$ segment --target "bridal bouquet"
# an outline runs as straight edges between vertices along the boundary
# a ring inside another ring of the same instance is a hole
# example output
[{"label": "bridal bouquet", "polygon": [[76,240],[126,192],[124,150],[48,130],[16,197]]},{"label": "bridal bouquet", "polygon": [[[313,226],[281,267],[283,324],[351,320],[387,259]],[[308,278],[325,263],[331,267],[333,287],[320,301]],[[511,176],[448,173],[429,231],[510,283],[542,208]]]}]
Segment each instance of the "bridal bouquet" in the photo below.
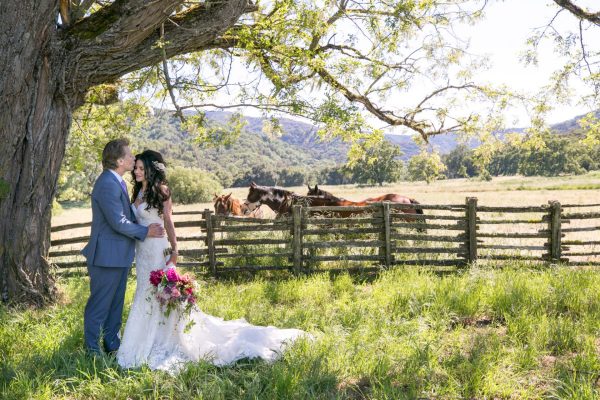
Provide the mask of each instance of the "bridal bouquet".
[{"label": "bridal bouquet", "polygon": [[[155,297],[164,309],[165,316],[168,317],[172,310],[176,309],[182,314],[189,315],[197,300],[196,295],[195,280],[187,274],[182,275],[178,274],[175,268],[170,268],[166,271],[159,269],[150,272],[150,281],[153,287]],[[187,329],[192,326],[186,326]]]}]

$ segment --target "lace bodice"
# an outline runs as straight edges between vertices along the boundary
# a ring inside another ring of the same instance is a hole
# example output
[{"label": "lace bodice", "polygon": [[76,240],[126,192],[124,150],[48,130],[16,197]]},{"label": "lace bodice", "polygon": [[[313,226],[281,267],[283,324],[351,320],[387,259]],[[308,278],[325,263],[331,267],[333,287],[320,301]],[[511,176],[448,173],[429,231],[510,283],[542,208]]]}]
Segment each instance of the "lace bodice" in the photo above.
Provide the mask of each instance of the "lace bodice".
[{"label": "lace bodice", "polygon": [[153,223],[158,223],[164,225],[163,217],[158,214],[158,209],[152,207],[148,210],[146,210],[148,204],[144,201],[136,207],[133,203],[132,207],[139,225],[147,226]]},{"label": "lace bodice", "polygon": [[[136,242],[136,270],[138,290],[136,295],[142,291],[146,291],[150,286],[149,279],[150,271],[162,268],[164,269],[166,265],[166,257],[162,251],[170,246],[166,234],[163,238],[147,238],[143,241]],[[134,211],[138,224],[147,226],[153,223],[157,223],[164,227],[163,219],[158,213],[158,209],[154,208],[146,210],[147,202],[143,202],[137,207],[133,206]]]}]

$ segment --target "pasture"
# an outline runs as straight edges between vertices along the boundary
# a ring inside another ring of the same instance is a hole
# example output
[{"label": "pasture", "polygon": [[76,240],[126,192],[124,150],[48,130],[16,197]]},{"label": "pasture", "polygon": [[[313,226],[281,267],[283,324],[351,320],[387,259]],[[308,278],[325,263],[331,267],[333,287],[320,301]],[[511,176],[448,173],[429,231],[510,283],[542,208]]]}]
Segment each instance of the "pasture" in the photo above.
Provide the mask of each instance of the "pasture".
[{"label": "pasture", "polygon": [[[0,310],[0,398],[76,399],[179,398],[214,399],[477,399],[500,398],[536,399],[547,398],[593,399],[600,396],[600,276],[595,268],[551,266],[508,260],[496,267],[478,266],[445,275],[416,267],[401,267],[375,275],[319,274],[303,276],[261,274],[217,280],[199,274],[202,284],[199,307],[207,313],[229,319],[244,317],[253,324],[298,327],[316,335],[315,343],[299,342],[273,364],[248,360],[221,369],[204,362],[191,365],[177,377],[147,370],[120,370],[112,358],[92,360],[84,355],[82,345],[82,316],[88,289],[86,277],[58,277],[61,302],[45,310]],[[322,187],[352,201],[389,192],[401,193],[427,204],[463,203],[466,196],[477,196],[481,206],[542,205],[553,199],[565,203],[598,203],[599,173],[576,177],[542,178],[498,178],[491,182],[461,180],[424,183],[402,183],[381,188]],[[88,208],[70,208],[53,217],[53,225],[89,221],[91,216]],[[179,211],[212,208],[211,203],[175,207]],[[127,311],[135,289],[135,280],[131,277],[125,307]],[[231,190],[236,197],[245,198],[247,187]],[[305,194],[306,187],[290,189]]]},{"label": "pasture", "polygon": [[[422,203],[428,204],[464,203],[465,197],[478,197],[480,205],[494,206],[507,205],[539,205],[546,204],[550,200],[557,200],[563,203],[583,203],[600,202],[600,170],[583,175],[556,177],[496,177],[490,182],[476,180],[460,179],[437,181],[429,185],[424,182],[401,182],[383,186],[359,187],[355,185],[319,186],[341,197],[356,201],[379,194],[395,192],[414,198]],[[52,221],[55,225],[89,221],[91,217],[91,209],[87,207],[74,207],[53,216]],[[212,209],[212,202],[186,205],[180,205],[176,207],[177,211]],[[244,199],[248,192],[248,187],[225,189],[224,193],[233,193],[234,197]],[[286,188],[301,194],[306,194],[307,190],[306,186]],[[265,214],[274,215],[265,206]]]},{"label": "pasture", "polygon": [[[433,184],[401,182],[397,184],[382,187],[326,186],[320,187],[332,192],[338,196],[357,201],[387,193],[397,193],[414,198],[426,205],[452,204],[464,208],[466,196],[478,197],[478,207],[504,207],[547,206],[549,200],[557,200],[565,205],[598,203],[595,195],[600,183],[600,172],[580,176],[541,178],[507,177],[495,179],[491,182],[464,180],[439,181]],[[479,242],[486,250],[480,252],[480,258],[498,258],[518,256],[524,258],[539,258],[543,256],[544,239],[539,238],[541,232],[549,227],[542,220],[546,215],[535,212],[512,214],[500,211],[489,211],[481,214],[480,218],[486,222],[478,230],[489,238]],[[563,239],[567,243],[572,243],[571,248],[563,247],[565,254],[600,253],[597,235],[599,222],[597,218],[565,220],[563,228],[574,230],[583,229],[583,232],[570,232]],[[53,225],[90,221],[91,216],[88,208],[71,209],[53,218]],[[399,241],[394,244],[402,251],[411,247],[436,247],[440,255],[444,250],[439,243],[426,243],[421,236],[419,240]],[[53,240],[86,235],[90,228],[53,233]],[[182,212],[214,208],[211,203],[176,206],[175,211]],[[436,236],[461,234],[455,230],[446,231],[442,225],[435,229],[428,229],[426,235]],[[197,237],[201,234],[198,228],[178,228],[178,236]],[[248,188],[237,188],[224,191],[243,201],[248,193]],[[570,208],[563,210],[563,214],[599,212],[600,208]],[[323,257],[366,254],[359,249],[349,249],[349,253],[320,253]],[[576,256],[569,259],[573,262],[599,262],[598,257]],[[181,249],[197,249],[199,242],[181,241]],[[266,218],[274,217],[273,211],[264,204],[260,209]],[[199,220],[200,216],[179,215],[175,219],[183,222],[192,219]],[[513,220],[530,221],[526,224],[498,223],[502,220]],[[272,233],[264,236],[262,232],[254,232],[253,238],[273,238]],[[306,187],[289,188],[299,194],[306,194]],[[440,218],[452,219],[464,214],[457,210],[452,216],[440,216]],[[426,215],[444,214],[444,211],[426,210]],[[416,256],[425,260],[432,259],[424,253]],[[370,240],[377,239],[377,235],[357,238]],[[583,247],[575,244],[580,242],[594,242]],[[402,237],[406,238],[412,232],[404,230]],[[264,248],[257,252],[264,254],[272,250]],[[444,256],[434,255],[436,259],[443,260]],[[462,252],[454,246],[452,252]],[[60,249],[62,250],[78,249],[77,247]],[[285,242],[287,237],[277,237]],[[219,234],[219,239],[224,239],[223,234]],[[229,238],[237,239],[232,233]],[[324,237],[316,240],[330,240]],[[279,248],[285,252],[291,250]],[[504,249],[491,249],[500,247]],[[245,262],[228,260],[232,262]]]},{"label": "pasture", "polygon": [[[59,284],[64,296],[59,304],[44,310],[0,310],[0,399],[122,399],[135,398],[166,399],[411,399],[419,398],[464,399],[518,398],[595,399],[599,394],[598,381],[600,363],[598,331],[600,327],[600,277],[595,271],[558,268],[535,269],[526,264],[507,262],[502,270],[474,268],[459,274],[440,276],[414,268],[388,271],[376,277],[322,274],[281,280],[263,279],[205,282],[201,292],[200,307],[206,312],[228,319],[243,317],[253,323],[306,329],[317,337],[314,343],[298,343],[273,364],[256,361],[242,361],[233,366],[218,368],[204,362],[191,365],[177,377],[147,370],[120,370],[112,358],[89,360],[82,350],[82,314],[88,290],[86,278],[60,278]],[[126,311],[132,299],[135,284],[131,279],[126,302]]]}]

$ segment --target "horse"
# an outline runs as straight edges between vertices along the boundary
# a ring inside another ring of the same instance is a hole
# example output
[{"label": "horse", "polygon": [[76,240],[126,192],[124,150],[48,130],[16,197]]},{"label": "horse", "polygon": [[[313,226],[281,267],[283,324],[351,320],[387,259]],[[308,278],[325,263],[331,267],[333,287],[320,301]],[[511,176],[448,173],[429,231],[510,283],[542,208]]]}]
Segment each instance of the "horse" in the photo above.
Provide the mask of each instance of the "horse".
[{"label": "horse", "polygon": [[[249,191],[245,205],[251,211],[264,204],[271,208],[278,216],[290,216],[293,205],[312,206],[366,206],[370,204],[364,203],[354,202],[346,200],[338,200],[325,196],[304,196],[278,187],[260,186],[252,182]],[[367,212],[373,212],[369,209],[365,209],[364,211],[360,210],[350,211],[332,211],[331,215],[344,218],[350,216]]]},{"label": "horse", "polygon": [[[398,194],[390,193],[377,197],[368,198],[360,202],[354,202],[358,204],[366,204],[366,205],[374,203],[388,201],[393,203],[406,204],[420,204],[417,200]],[[348,200],[341,199],[335,196],[331,193],[321,189],[320,190],[316,184],[313,189],[308,184],[308,191],[307,196],[322,196],[330,198],[341,203]],[[408,214],[425,214],[421,208],[401,208],[401,212]],[[414,218],[405,217],[406,221],[413,221],[416,219]]]},{"label": "horse", "polygon": [[248,210],[248,208],[236,198],[232,197],[232,193],[226,195],[220,195],[214,194],[213,203],[214,203],[215,215],[228,216],[235,216],[255,218],[262,218],[263,214],[261,209],[257,208],[252,211]]}]

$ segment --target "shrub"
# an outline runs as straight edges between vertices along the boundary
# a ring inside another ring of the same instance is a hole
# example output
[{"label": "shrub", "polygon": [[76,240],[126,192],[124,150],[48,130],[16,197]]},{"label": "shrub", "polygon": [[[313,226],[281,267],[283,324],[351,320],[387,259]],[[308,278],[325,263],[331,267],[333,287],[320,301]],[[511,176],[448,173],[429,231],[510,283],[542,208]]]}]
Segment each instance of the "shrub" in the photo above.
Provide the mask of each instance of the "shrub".
[{"label": "shrub", "polygon": [[211,200],[214,193],[220,193],[223,188],[216,178],[212,174],[200,169],[192,168],[174,167],[168,171],[167,177],[172,194],[174,203],[187,204],[202,202],[207,202]]}]

